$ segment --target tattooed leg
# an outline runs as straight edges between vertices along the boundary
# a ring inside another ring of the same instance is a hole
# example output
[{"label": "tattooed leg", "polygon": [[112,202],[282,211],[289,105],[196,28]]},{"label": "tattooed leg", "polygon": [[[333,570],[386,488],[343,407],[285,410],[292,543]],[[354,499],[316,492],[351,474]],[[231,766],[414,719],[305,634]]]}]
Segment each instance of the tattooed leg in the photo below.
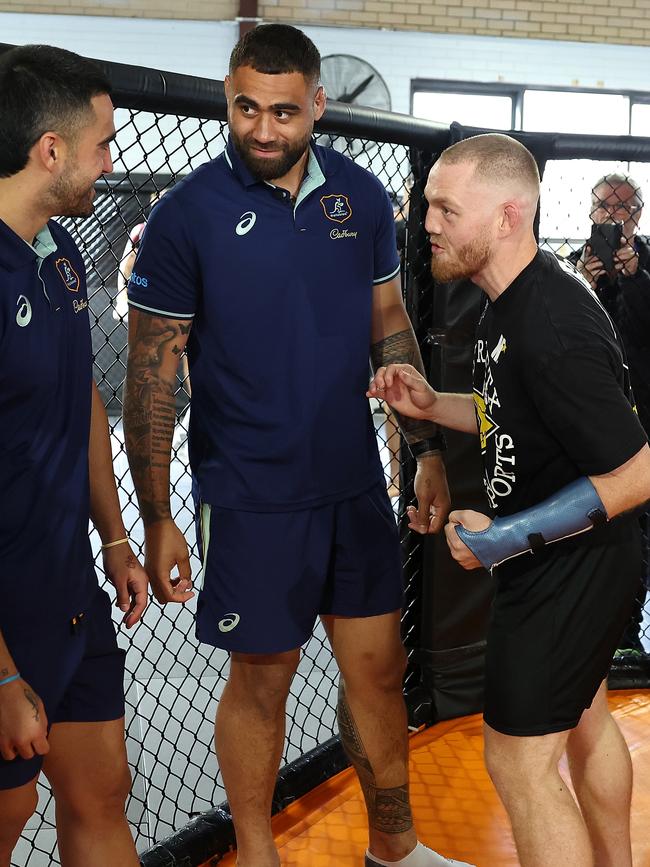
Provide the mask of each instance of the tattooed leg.
[{"label": "tattooed leg", "polygon": [[[370,830],[382,835],[402,835],[413,830],[413,822],[409,799],[407,777],[402,785],[390,787],[383,787],[378,784],[377,777],[369,758],[350,706],[343,681],[341,680],[339,690],[337,716],[341,740],[347,755],[358,774],[367,807]],[[407,842],[405,854],[413,848],[414,843]]]}]

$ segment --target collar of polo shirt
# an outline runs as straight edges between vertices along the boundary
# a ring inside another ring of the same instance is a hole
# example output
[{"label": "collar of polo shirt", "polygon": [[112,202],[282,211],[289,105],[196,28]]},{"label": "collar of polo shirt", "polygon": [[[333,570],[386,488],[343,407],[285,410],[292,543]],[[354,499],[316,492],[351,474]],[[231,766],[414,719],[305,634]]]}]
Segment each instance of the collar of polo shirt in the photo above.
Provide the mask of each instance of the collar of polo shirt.
[{"label": "collar of polo shirt", "polygon": [[[307,169],[293,207],[298,206],[311,192],[325,184],[326,179],[314,149],[310,145]],[[225,158],[230,168],[246,188],[258,184],[264,183],[268,186],[275,188],[273,184],[261,181],[253,175],[241,159],[230,137],[229,136],[225,152]]]},{"label": "collar of polo shirt", "polygon": [[36,254],[39,259],[43,260],[49,255],[57,251],[57,245],[53,238],[47,223],[37,234],[32,245],[28,245]]},{"label": "collar of polo shirt", "polygon": [[33,244],[29,244],[0,219],[0,262],[11,270],[17,265],[28,261],[35,254],[38,259],[42,261],[58,249],[47,223],[35,236]]}]

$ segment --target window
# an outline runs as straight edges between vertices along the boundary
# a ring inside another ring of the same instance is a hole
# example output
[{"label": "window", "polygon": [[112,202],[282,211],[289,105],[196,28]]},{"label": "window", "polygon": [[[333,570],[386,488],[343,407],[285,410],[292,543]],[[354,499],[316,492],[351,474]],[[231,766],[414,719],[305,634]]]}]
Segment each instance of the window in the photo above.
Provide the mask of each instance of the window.
[{"label": "window", "polygon": [[531,131],[591,134],[627,135],[629,131],[629,97],[617,94],[570,91],[559,91],[530,89],[524,91],[522,129]]},{"label": "window", "polygon": [[424,91],[413,94],[413,116],[447,124],[455,121],[466,125],[488,127],[495,129],[508,130],[512,129],[512,101],[510,97],[489,94],[429,92]]},{"label": "window", "polygon": [[[588,134],[650,136],[650,94],[644,93],[547,88],[437,80],[414,80],[412,84],[412,114],[445,124],[453,122],[489,129]],[[540,236],[556,249],[580,245],[590,232],[591,187],[600,176],[613,171],[628,172],[639,183],[649,204],[640,221],[640,231],[650,234],[650,164],[587,160],[557,160],[547,162],[542,183]]]}]

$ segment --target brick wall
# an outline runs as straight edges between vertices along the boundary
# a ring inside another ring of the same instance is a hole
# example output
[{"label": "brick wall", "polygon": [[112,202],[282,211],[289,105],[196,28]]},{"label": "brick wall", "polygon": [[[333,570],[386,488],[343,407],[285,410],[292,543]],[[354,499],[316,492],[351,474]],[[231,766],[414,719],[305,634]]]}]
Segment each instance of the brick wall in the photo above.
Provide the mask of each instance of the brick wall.
[{"label": "brick wall", "polygon": [[389,28],[488,36],[502,36],[650,45],[650,0],[622,0],[615,6],[612,0],[590,0],[583,2],[568,0],[446,0],[393,2],[393,0],[260,0],[260,14],[265,20],[292,21],[306,23]]},{"label": "brick wall", "polygon": [[234,20],[239,7],[237,0],[93,0],[89,2],[85,0],[0,0],[0,12],[27,13],[50,13],[83,15],[118,16],[157,19],[180,19],[222,21]]},{"label": "brick wall", "polygon": [[[618,7],[610,0],[587,0],[581,3],[570,0],[427,0],[294,0],[259,0],[259,15],[266,21],[281,21],[308,24],[400,29],[440,33],[650,45],[650,0],[621,0]],[[166,18],[223,21],[234,21],[239,5],[237,0],[92,0],[0,0],[0,12],[21,12],[119,16],[145,18]]]}]

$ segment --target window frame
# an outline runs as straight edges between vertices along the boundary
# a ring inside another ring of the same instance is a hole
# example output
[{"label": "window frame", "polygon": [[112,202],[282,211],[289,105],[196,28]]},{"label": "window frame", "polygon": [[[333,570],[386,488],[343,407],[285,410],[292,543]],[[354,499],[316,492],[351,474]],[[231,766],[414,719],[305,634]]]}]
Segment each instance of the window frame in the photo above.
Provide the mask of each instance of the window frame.
[{"label": "window frame", "polygon": [[493,96],[509,96],[512,100],[511,123],[511,131],[524,131],[524,93],[531,90],[553,92],[590,93],[622,96],[628,98],[628,130],[627,135],[631,135],[632,109],[634,104],[650,104],[650,91],[623,89],[569,86],[470,81],[466,80],[416,78],[411,80],[410,113],[413,115],[414,97],[417,92],[438,92]]}]

